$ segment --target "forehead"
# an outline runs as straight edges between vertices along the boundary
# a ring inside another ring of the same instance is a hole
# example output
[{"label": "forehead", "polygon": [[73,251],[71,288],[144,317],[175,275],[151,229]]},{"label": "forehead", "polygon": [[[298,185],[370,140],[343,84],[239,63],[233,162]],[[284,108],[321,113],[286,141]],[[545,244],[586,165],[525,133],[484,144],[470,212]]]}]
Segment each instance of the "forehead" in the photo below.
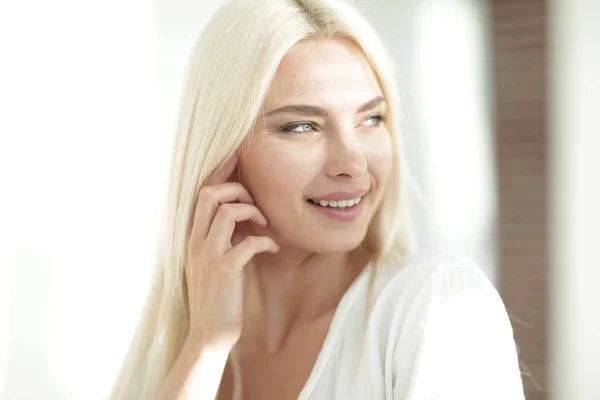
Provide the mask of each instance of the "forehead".
[{"label": "forehead", "polygon": [[358,45],[348,40],[311,40],[301,42],[294,46],[282,60],[265,101],[265,112],[284,105],[295,104],[314,104],[325,108],[348,107],[359,106],[375,97],[383,95],[375,73]]}]

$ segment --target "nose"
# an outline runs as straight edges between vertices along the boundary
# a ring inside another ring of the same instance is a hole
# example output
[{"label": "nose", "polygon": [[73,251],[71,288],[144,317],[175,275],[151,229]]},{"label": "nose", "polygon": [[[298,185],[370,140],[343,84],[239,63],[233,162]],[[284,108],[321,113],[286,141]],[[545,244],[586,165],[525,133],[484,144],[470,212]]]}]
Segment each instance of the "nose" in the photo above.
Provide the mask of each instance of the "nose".
[{"label": "nose", "polygon": [[363,175],[367,170],[367,162],[364,154],[364,150],[359,139],[353,131],[350,130],[340,134],[330,135],[327,145],[328,149],[327,160],[325,172],[329,177],[336,178],[343,177],[352,179],[356,179]]}]

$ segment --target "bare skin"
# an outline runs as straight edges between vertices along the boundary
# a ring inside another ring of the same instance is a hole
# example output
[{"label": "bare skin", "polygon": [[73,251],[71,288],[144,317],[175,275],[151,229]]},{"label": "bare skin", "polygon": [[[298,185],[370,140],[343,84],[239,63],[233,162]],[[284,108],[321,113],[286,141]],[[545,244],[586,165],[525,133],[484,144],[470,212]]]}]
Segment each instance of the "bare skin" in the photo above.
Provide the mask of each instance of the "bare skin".
[{"label": "bare skin", "polygon": [[[220,385],[218,399],[231,399],[233,379],[231,364],[224,365],[230,349],[238,356],[243,383],[242,399],[296,399],[312,369],[326,335],[339,300],[371,257],[361,246],[370,223],[381,201],[392,163],[391,139],[384,123],[386,104],[376,77],[360,50],[352,42],[323,40],[302,42],[286,55],[278,70],[253,133],[226,169],[236,183],[214,183],[212,192],[224,185],[238,185],[247,191],[227,200],[212,198],[212,212],[200,219],[202,228],[193,245],[199,249],[187,273],[215,269],[235,272],[215,274],[221,278],[212,280],[215,290],[198,290],[214,294],[211,298],[191,299],[197,306],[192,310],[189,360],[182,355],[167,380],[165,395],[176,399],[193,398],[191,382],[204,381],[204,387]],[[321,212],[307,199],[322,199],[332,192],[353,192],[363,190],[361,214],[351,221],[338,221]],[[209,257],[198,242],[207,241],[206,230],[219,232],[221,247]],[[244,203],[235,216],[231,208],[229,218],[217,218],[218,210],[228,202]],[[203,368],[203,353],[218,346],[222,346],[210,367]],[[225,371],[214,385],[202,370]],[[308,105],[314,109],[282,110],[290,105]],[[254,237],[244,250],[236,250],[245,237]],[[213,304],[212,310],[228,309],[228,313],[211,312],[207,304]],[[202,277],[204,289],[208,278],[206,273]],[[206,333],[207,325],[214,331]],[[246,279],[242,288],[242,274]]]}]

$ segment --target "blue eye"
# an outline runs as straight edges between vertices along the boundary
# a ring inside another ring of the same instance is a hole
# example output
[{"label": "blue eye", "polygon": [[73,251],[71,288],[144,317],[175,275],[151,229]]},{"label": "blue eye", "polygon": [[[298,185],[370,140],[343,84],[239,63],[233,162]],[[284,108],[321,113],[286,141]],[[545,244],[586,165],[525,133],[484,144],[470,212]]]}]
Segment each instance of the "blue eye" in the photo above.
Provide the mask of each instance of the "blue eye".
[{"label": "blue eye", "polygon": [[369,121],[369,124],[368,122],[367,126],[372,127],[380,125],[383,121],[384,123],[384,117],[380,115],[374,115],[376,116],[372,116],[366,119],[365,122]]},{"label": "blue eye", "polygon": [[286,132],[297,133],[309,133],[315,130],[313,124],[305,122],[306,123],[302,123],[290,125],[283,127],[282,130]]},{"label": "blue eye", "polygon": [[[297,123],[286,125],[280,128],[282,132],[303,134],[307,134],[316,131],[316,128],[314,124],[310,122],[300,122],[302,123]],[[364,120],[361,125],[368,127],[376,127],[386,120],[382,115],[374,115]]]}]

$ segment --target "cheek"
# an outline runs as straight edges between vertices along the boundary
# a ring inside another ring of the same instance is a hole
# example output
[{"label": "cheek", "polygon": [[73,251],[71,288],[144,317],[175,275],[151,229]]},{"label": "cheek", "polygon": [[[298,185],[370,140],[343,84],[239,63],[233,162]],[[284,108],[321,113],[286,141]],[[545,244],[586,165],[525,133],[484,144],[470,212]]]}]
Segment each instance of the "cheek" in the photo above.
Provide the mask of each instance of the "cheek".
[{"label": "cheek", "polygon": [[369,152],[364,156],[366,157],[370,172],[379,187],[379,191],[382,191],[387,181],[391,171],[393,158],[393,151],[391,139],[388,133],[384,132],[377,140],[370,141]]},{"label": "cheek", "polygon": [[315,175],[314,169],[316,164],[306,156],[306,152],[300,151],[292,146],[271,146],[266,142],[245,153],[240,161],[240,167],[242,182],[252,194],[258,204],[263,205],[264,208],[271,208],[271,210],[262,210],[266,213],[271,212],[274,204],[287,204],[290,200],[297,199],[301,200],[305,190]]}]

